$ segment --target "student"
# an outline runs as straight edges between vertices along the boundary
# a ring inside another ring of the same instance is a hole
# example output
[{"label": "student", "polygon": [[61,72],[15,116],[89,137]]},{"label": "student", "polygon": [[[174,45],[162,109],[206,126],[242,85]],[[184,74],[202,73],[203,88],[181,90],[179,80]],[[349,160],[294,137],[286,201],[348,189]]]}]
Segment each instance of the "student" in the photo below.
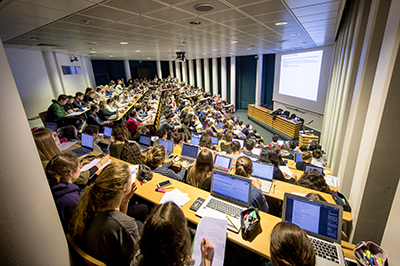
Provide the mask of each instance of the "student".
[{"label": "student", "polygon": [[232,154],[228,155],[231,157],[235,159],[237,159],[240,155],[241,157],[241,147],[239,142],[237,141],[233,141],[233,143],[232,141],[230,145],[230,149],[232,153]]},{"label": "student", "polygon": [[188,172],[186,182],[191,185],[202,189],[210,192],[211,186],[211,177],[213,173],[214,165],[213,158],[213,154],[210,149],[204,148],[199,153],[197,157],[196,162],[193,166],[188,169]]},{"label": "student", "polygon": [[97,113],[99,110],[98,106],[95,104],[91,104],[89,112],[88,117],[86,121],[88,125],[96,125],[102,128],[105,126],[114,124],[111,122],[104,122],[98,117]]},{"label": "student", "polygon": [[199,142],[199,146],[201,149],[204,148],[213,149],[213,146],[212,141],[209,135],[205,133],[203,133],[201,137]]},{"label": "student", "polygon": [[110,143],[109,148],[110,155],[113,157],[120,159],[121,152],[124,145],[128,140],[130,136],[130,133],[128,129],[125,125],[121,124],[119,124],[113,128],[112,133],[113,142]]},{"label": "student", "polygon": [[96,102],[94,98],[96,94],[95,91],[91,90],[89,90],[84,97],[84,100],[83,100],[86,104],[91,105],[91,104],[95,104]]},{"label": "student", "polygon": [[311,169],[307,171],[294,183],[299,186],[315,190],[322,192],[331,194],[332,192],[329,186],[328,186],[324,177],[321,173],[314,169]]},{"label": "student", "polygon": [[129,119],[127,120],[126,125],[128,128],[131,134],[134,135],[139,126],[141,126],[141,124],[138,120],[136,111],[131,111],[129,115]]},{"label": "student", "polygon": [[286,164],[283,160],[281,153],[281,149],[277,146],[273,146],[272,149],[277,155],[278,157],[278,161],[280,166],[286,166]]},{"label": "student", "polygon": [[272,149],[271,147],[266,147],[261,150],[260,156],[258,162],[271,164],[275,166],[274,167],[273,179],[291,183],[294,183],[296,179],[296,175],[293,175],[293,177],[288,176],[286,173],[282,173],[282,172],[279,168],[279,159],[277,155]]},{"label": "student", "polygon": [[[267,213],[268,213],[269,209],[269,207],[261,189],[261,184],[260,180],[252,180],[251,196],[251,200],[250,202],[251,206]],[[248,157],[242,156],[237,159],[235,173],[237,175],[245,177],[250,178],[251,175],[253,171],[253,166],[252,162]]]},{"label": "student", "polygon": [[299,170],[304,171],[306,165],[310,165],[312,160],[312,156],[310,152],[306,151],[302,153],[302,162],[296,162],[296,169]]},{"label": "student", "polygon": [[213,126],[212,128],[213,124],[212,121],[208,120],[207,124],[206,133],[210,136],[214,137],[216,136],[213,130]]},{"label": "student", "polygon": [[[138,245],[139,249],[135,256],[131,266],[142,266],[165,265],[184,266],[194,262],[190,259],[191,253],[191,237],[187,225],[187,221],[183,212],[175,203],[171,202],[166,203],[155,206],[151,213],[147,219],[143,228]],[[209,240],[203,238],[200,247],[193,247],[201,249],[202,259],[202,265],[207,266],[211,266],[214,249]]]},{"label": "student", "polygon": [[68,99],[66,103],[65,105],[64,103],[64,109],[69,113],[71,113],[77,110],[79,108],[75,108],[73,104],[74,102],[74,97],[71,95],[67,95]]},{"label": "student", "polygon": [[228,154],[232,153],[231,152],[230,146],[232,139],[232,134],[230,132],[226,132],[228,133],[225,133],[224,137],[225,141],[225,143],[221,143],[220,146],[220,150],[227,153]]},{"label": "student", "polygon": [[316,263],[316,257],[314,249],[312,244],[305,232],[301,228],[294,224],[286,221],[282,221],[275,225],[272,231],[270,241],[270,247],[271,263],[268,265],[275,266],[300,265],[314,266]]},{"label": "student", "polygon": [[154,147],[147,154],[145,160],[145,164],[151,168],[153,172],[163,175],[176,180],[184,182],[187,166],[188,168],[188,162],[184,160],[181,163],[181,168],[180,172],[176,173],[169,168],[173,165],[174,161],[172,159],[170,162],[163,164],[166,158],[167,153],[163,145],[159,145]]},{"label": "student", "polygon": [[308,151],[308,149],[306,145],[302,145],[302,147],[301,145],[299,149],[301,153]]},{"label": "student", "polygon": [[139,232],[142,224],[134,219],[126,215],[129,201],[136,190],[136,185],[131,180],[131,172],[127,164],[122,162],[113,162],[105,167],[96,180],[87,190],[83,195],[74,213],[69,226],[72,238],[85,252],[108,265],[129,265],[133,257],[134,248],[139,238]]},{"label": "student", "polygon": [[315,165],[323,168],[327,165],[326,164],[322,157],[322,152],[318,149],[317,149],[312,152],[313,157],[311,163],[313,165]]},{"label": "student", "polygon": [[103,152],[101,148],[99,147],[98,143],[103,140],[103,136],[100,137],[99,134],[99,126],[95,125],[89,125],[84,129],[83,133],[94,136],[93,137],[94,143],[93,149],[94,151]]},{"label": "student", "polygon": [[74,126],[70,125],[69,125],[62,128],[62,138],[65,138],[69,141],[67,142],[73,141],[80,144],[80,139],[79,141],[78,132],[77,130]]},{"label": "student", "polygon": [[157,131],[156,132],[156,136],[158,136],[158,139],[153,142],[153,147],[159,145],[159,139],[167,140],[168,135],[167,134],[167,133],[165,129],[161,129]]},{"label": "student", "polygon": [[118,114],[118,111],[109,111],[107,107],[108,106],[106,102],[107,101],[101,101],[99,105],[99,114],[100,118],[104,121],[106,121],[110,119],[116,118]]},{"label": "student", "polygon": [[183,141],[184,143],[183,134],[181,133],[176,132],[172,134],[173,142],[173,154],[177,155],[181,155],[182,151]]},{"label": "student", "polygon": [[75,108],[81,109],[88,106],[88,104],[87,103],[83,101],[84,95],[82,92],[76,92],[74,100],[73,105]]},{"label": "student", "polygon": [[288,145],[284,144],[283,146],[282,144],[281,151],[281,157],[287,159],[292,160],[294,159],[294,155],[290,153],[292,152],[291,151]]},{"label": "student", "polygon": [[256,160],[260,157],[257,155],[252,153],[252,151],[255,145],[255,142],[252,140],[246,140],[244,147],[243,151],[242,149],[242,154],[247,157],[251,158],[252,160]]},{"label": "student", "polygon": [[278,142],[277,142],[279,139],[280,138],[279,135],[275,134],[272,136],[272,142],[268,145],[271,146],[278,146]]},{"label": "student", "polygon": [[65,153],[54,156],[47,164],[45,172],[57,209],[65,233],[68,233],[68,224],[81,197],[81,191],[79,187],[72,183],[80,177],[80,169],[78,159],[74,153]]},{"label": "student", "polygon": [[64,94],[62,94],[58,96],[57,100],[52,99],[52,104],[48,107],[47,112],[46,122],[57,123],[57,126],[60,127],[68,125],[74,125],[77,129],[78,127],[79,130],[83,123],[81,119],[77,117],[65,117],[68,113],[69,112],[65,111],[64,106],[67,102],[69,97]]},{"label": "student", "polygon": [[171,123],[172,119],[174,115],[169,113],[170,114],[167,114],[164,120],[160,121],[160,124],[159,128],[162,129],[166,130],[168,133],[174,130],[174,126]]},{"label": "student", "polygon": [[246,127],[242,129],[242,131],[241,132],[247,136],[248,136],[249,132],[250,134],[249,128],[250,130],[250,124],[246,124]]},{"label": "student", "polygon": [[290,140],[289,143],[290,152],[293,156],[296,152],[297,143],[293,140]]},{"label": "student", "polygon": [[261,136],[258,134],[256,129],[253,129],[252,132],[251,132],[247,135],[247,139],[248,138],[254,137],[259,140],[260,138],[261,140]]},{"label": "student", "polygon": [[123,147],[120,155],[120,159],[134,165],[139,164],[143,164],[145,159],[140,150],[136,144],[137,143],[129,142],[127,143],[125,143]]}]

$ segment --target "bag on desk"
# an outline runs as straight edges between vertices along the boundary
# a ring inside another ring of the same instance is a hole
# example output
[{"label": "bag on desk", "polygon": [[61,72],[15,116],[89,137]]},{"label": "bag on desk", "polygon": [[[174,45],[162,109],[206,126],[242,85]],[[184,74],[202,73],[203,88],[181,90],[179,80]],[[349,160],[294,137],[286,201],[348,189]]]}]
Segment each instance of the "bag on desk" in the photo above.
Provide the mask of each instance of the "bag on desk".
[{"label": "bag on desk", "polygon": [[370,242],[366,242],[362,241],[363,242],[359,242],[353,252],[354,255],[359,265],[366,266],[368,266],[373,265],[368,261],[372,261],[377,266],[385,266],[388,258],[384,250],[379,246],[373,242],[369,241]]},{"label": "bag on desk", "polygon": [[343,207],[343,211],[347,211],[351,212],[351,208],[348,201],[345,196],[341,193],[337,191],[333,191],[332,194],[333,199],[334,199],[336,204],[339,205]]},{"label": "bag on desk", "polygon": [[248,240],[252,238],[258,234],[261,230],[260,220],[261,218],[258,209],[256,209],[252,207],[249,208],[241,212],[241,228],[242,236],[244,240]]}]

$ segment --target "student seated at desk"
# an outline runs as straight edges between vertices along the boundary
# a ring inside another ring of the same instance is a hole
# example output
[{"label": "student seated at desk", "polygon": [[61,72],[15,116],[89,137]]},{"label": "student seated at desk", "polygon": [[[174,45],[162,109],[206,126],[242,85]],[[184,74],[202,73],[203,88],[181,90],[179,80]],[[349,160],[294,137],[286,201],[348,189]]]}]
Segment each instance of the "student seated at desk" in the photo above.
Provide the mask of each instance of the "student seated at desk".
[{"label": "student seated at desk", "polygon": [[64,95],[66,94],[62,94],[58,96],[57,100],[53,99],[52,104],[48,107],[47,112],[46,122],[57,123],[57,126],[60,127],[68,125],[74,125],[75,127],[80,129],[83,123],[82,119],[81,119],[77,117],[66,117],[67,114],[73,112],[72,108],[68,113],[64,108],[65,103],[66,104],[68,100],[68,96]]},{"label": "student seated at desk", "polygon": [[101,153],[103,152],[101,148],[99,147],[98,143],[103,140],[103,135],[99,136],[99,126],[95,125],[89,125],[84,129],[83,133],[94,136],[93,137],[94,142],[93,149],[93,150]]},{"label": "student seated at desk", "polygon": [[63,127],[61,131],[61,136],[62,138],[66,138],[68,142],[75,142],[78,144],[80,144],[80,141],[78,136],[78,132],[76,128],[72,125],[68,125],[68,126]]},{"label": "student seated at desk", "polygon": [[130,133],[128,129],[125,125],[121,124],[120,124],[116,126],[115,126],[112,131],[112,137],[114,140],[109,146],[109,151],[111,156],[120,159],[121,152],[124,145],[128,140],[130,135]]},{"label": "student seated at desk", "polygon": [[252,160],[256,160],[260,157],[257,155],[252,153],[252,151],[255,145],[255,142],[252,140],[246,140],[244,147],[243,151],[242,149],[242,154],[247,157],[254,159]]},{"label": "student seated at desk", "polygon": [[213,157],[213,152],[209,149],[205,148],[201,149],[197,157],[195,164],[189,168],[186,180],[187,183],[198,188],[208,191],[210,191],[211,187],[211,177],[213,173],[214,166]]},{"label": "student seated at desk", "polygon": [[272,136],[272,142],[267,146],[278,146],[278,142],[276,142],[280,139],[279,135],[275,134]]},{"label": "student seated at desk", "polygon": [[84,95],[82,92],[76,92],[73,104],[74,108],[81,109],[87,107],[88,105],[87,103],[83,101]]},{"label": "student seated at desk", "polygon": [[117,114],[118,116],[117,110],[115,111],[109,111],[107,107],[108,106],[105,100],[103,101],[101,101],[99,105],[99,113],[98,113],[100,118],[104,121],[106,121],[113,118],[116,118]]},{"label": "student seated at desk", "polygon": [[296,169],[299,170],[304,171],[306,165],[310,165],[312,160],[312,156],[310,152],[306,151],[302,153],[302,162],[296,162]]},{"label": "student seated at desk", "polygon": [[83,101],[88,105],[95,104],[96,102],[94,98],[96,94],[95,91],[94,91],[90,89],[90,90],[87,91]]},{"label": "student seated at desk", "polygon": [[315,165],[323,168],[327,165],[326,164],[322,157],[322,153],[319,149],[315,149],[312,153],[313,157],[311,163],[313,165]]},{"label": "student seated at desk", "polygon": [[232,141],[230,145],[230,149],[232,153],[232,154],[228,155],[234,159],[236,159],[241,156],[241,147],[239,142],[237,141],[233,141],[233,143]]},{"label": "student seated at desk", "polygon": [[68,99],[65,105],[64,104],[64,109],[69,113],[73,112],[79,109],[79,108],[74,107],[73,102],[74,104],[74,97],[71,95],[67,95]]},{"label": "student seated at desk", "polygon": [[165,129],[161,129],[155,132],[157,133],[155,135],[159,138],[153,142],[153,146],[155,146],[159,145],[159,139],[167,140],[168,135],[167,134],[167,133]]},{"label": "student seated at desk", "polygon": [[210,136],[215,137],[216,135],[213,130],[213,122],[209,120],[207,122],[206,133]]},{"label": "student seated at desk", "polygon": [[96,180],[87,190],[83,195],[74,213],[69,226],[72,238],[85,252],[108,265],[129,265],[132,260],[135,246],[139,238],[139,234],[142,224],[134,219],[126,215],[129,201],[136,190],[136,185],[131,180],[131,172],[127,164],[122,162],[113,162],[105,167]]},{"label": "student seated at desk", "polygon": [[91,104],[89,112],[88,117],[86,121],[88,125],[96,125],[102,128],[105,126],[114,124],[111,122],[103,122],[97,115],[97,113],[99,110],[98,106],[95,104]]},{"label": "student seated at desk", "polygon": [[283,146],[282,144],[281,151],[281,157],[285,159],[294,160],[294,156],[295,155],[291,154],[291,151],[288,145],[284,144]]},{"label": "student seated at desk", "polygon": [[296,141],[292,140],[289,141],[290,154],[292,154],[294,158],[294,154],[298,151],[296,151],[297,145]]},{"label": "student seated at desk", "polygon": [[182,133],[175,132],[172,134],[173,144],[173,154],[177,155],[181,155],[182,151],[183,141],[184,143],[184,138]]},{"label": "student seated at desk", "polygon": [[294,175],[293,174],[294,178],[293,178],[282,172],[279,168],[279,160],[277,154],[273,151],[271,147],[266,147],[261,150],[260,156],[258,162],[271,164],[275,166],[274,167],[273,179],[291,183],[294,183],[295,181],[296,176]]},{"label": "student seated at desk", "polygon": [[232,153],[231,152],[230,146],[232,139],[233,138],[231,133],[229,132],[225,133],[224,136],[225,142],[220,144],[220,151],[223,151],[227,153],[228,154]]},{"label": "student seated at desk", "polygon": [[199,144],[200,149],[204,148],[216,150],[215,149],[213,146],[212,141],[210,137],[207,133],[203,133],[200,139]]},{"label": "student seated at desk", "polygon": [[127,121],[126,120],[126,125],[128,128],[131,134],[135,134],[139,126],[141,126],[141,124],[137,118],[137,113],[136,111],[132,111],[129,113],[129,117]]},{"label": "student seated at desk", "polygon": [[162,164],[166,159],[167,153],[163,145],[159,145],[154,147],[147,154],[145,160],[145,164],[151,168],[153,172],[160,174],[179,181],[184,181],[186,172],[188,166],[188,162],[184,160],[181,163],[181,168],[180,172],[176,173],[169,168],[174,164],[173,160],[167,163]]},{"label": "student seated at desk", "polygon": [[278,266],[297,265],[301,265],[314,266],[316,263],[316,257],[314,249],[312,244],[304,230],[292,223],[283,221],[275,225],[272,231],[270,239],[270,251],[271,261],[267,266]]},{"label": "student seated at desk", "polygon": [[296,181],[296,185],[315,190],[331,194],[332,192],[329,186],[328,186],[324,177],[321,173],[314,169],[311,169],[307,171]]},{"label": "student seated at desk", "polygon": [[[261,189],[261,185],[260,180],[252,180],[251,197],[250,202],[251,206],[267,213],[268,213],[269,209],[269,207]],[[245,177],[250,178],[251,175],[253,171],[253,165],[251,159],[247,157],[243,156],[242,156],[237,159],[235,173],[237,175]]]},{"label": "student seated at desk", "polygon": [[132,142],[129,142],[124,144],[120,155],[120,159],[134,165],[139,164],[143,164],[145,160],[145,158],[142,154],[140,149],[139,148],[136,143]]},{"label": "student seated at desk", "polygon": [[273,146],[272,149],[277,155],[278,157],[278,161],[280,166],[286,166],[286,164],[283,159],[281,153],[281,149],[277,146]]}]

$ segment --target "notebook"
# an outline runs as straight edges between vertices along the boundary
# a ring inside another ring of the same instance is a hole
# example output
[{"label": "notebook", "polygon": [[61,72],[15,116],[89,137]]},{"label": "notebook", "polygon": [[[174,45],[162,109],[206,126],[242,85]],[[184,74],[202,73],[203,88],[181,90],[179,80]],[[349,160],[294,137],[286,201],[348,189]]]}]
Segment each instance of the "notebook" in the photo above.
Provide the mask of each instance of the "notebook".
[{"label": "notebook", "polygon": [[194,135],[193,137],[192,135],[191,142],[192,145],[197,145],[198,147],[200,140],[200,136]]},{"label": "notebook", "polygon": [[90,153],[93,152],[94,140],[93,136],[83,133],[81,135],[81,147],[73,150],[70,152],[74,152],[78,157],[81,157]]},{"label": "notebook", "polygon": [[303,161],[302,158],[302,153],[295,153],[294,156],[294,160],[295,164],[297,162],[302,162]]},{"label": "notebook", "polygon": [[141,135],[138,142],[139,144],[138,146],[142,153],[143,152],[147,152],[149,149],[149,147],[151,143],[151,136],[143,135]]},{"label": "notebook", "polygon": [[316,255],[316,265],[321,266],[346,265],[345,263],[342,249],[340,245],[341,241],[342,220],[343,210],[341,206],[320,201],[291,194],[285,192],[284,197],[282,213],[282,220],[291,222],[297,225],[301,228],[305,230],[308,236],[313,244]]},{"label": "notebook", "polygon": [[242,150],[244,146],[244,140],[235,138],[231,141],[238,141],[240,144]]},{"label": "notebook", "polygon": [[187,160],[189,162],[189,166],[193,165],[197,157],[198,152],[199,148],[198,146],[188,144],[184,143],[182,149],[182,151],[181,156],[183,160]]},{"label": "notebook", "polygon": [[228,220],[228,229],[229,229],[237,233],[240,228],[240,212],[250,207],[251,185],[251,180],[247,178],[242,177],[217,170],[214,170],[211,187],[211,194],[200,207],[196,213],[196,215],[202,217],[207,216],[224,219],[228,216],[230,220]]},{"label": "notebook", "polygon": [[272,185],[273,179],[274,167],[272,164],[268,164],[257,162],[253,162],[253,171],[251,180],[252,179],[257,179],[261,181],[261,190],[266,193],[269,193]]},{"label": "notebook", "polygon": [[104,139],[108,139],[111,138],[112,130],[112,128],[108,127],[104,127],[104,134],[103,132]]},{"label": "notebook", "polygon": [[309,170],[312,169],[318,170],[317,171],[324,175],[324,168],[312,165],[305,165],[304,173],[305,172]]},{"label": "notebook", "polygon": [[173,142],[169,140],[159,139],[159,145],[165,146],[164,147],[166,150],[168,154],[168,155],[172,153],[173,151]]},{"label": "notebook", "polygon": [[223,171],[227,171],[229,172],[231,170],[232,158],[218,154],[216,154],[215,157],[214,162],[214,166],[218,169],[219,169]]},{"label": "notebook", "polygon": [[214,137],[210,136],[212,143],[212,144],[217,145],[218,145],[218,137]]}]

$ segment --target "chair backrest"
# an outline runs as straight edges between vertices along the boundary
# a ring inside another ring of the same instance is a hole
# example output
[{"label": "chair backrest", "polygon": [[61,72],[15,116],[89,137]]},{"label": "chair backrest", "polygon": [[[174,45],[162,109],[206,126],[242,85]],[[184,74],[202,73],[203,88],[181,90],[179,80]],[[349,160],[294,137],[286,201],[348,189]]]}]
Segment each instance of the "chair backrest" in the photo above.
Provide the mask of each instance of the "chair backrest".
[{"label": "chair backrest", "polygon": [[42,111],[44,112],[39,113],[39,116],[42,121],[43,124],[45,124],[47,120],[47,111]]},{"label": "chair backrest", "polygon": [[72,238],[68,233],[66,236],[66,237],[69,244],[79,256],[86,264],[86,265],[93,266],[106,266],[106,264],[92,257],[86,253],[76,245]]}]

